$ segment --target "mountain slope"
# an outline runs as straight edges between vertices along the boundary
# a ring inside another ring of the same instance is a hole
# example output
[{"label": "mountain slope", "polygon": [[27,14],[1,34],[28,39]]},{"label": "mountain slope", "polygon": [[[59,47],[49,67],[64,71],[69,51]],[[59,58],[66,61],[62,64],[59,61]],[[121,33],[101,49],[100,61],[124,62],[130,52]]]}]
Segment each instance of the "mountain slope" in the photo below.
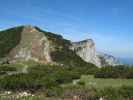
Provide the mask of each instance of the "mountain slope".
[{"label": "mountain slope", "polygon": [[106,65],[110,64],[109,65],[113,63],[108,62],[103,62],[103,60],[104,58],[104,61],[108,61],[106,59],[107,57],[97,55],[97,53],[95,49],[95,44],[93,40],[91,39],[84,40],[79,42],[74,42],[74,43],[70,41],[65,39],[60,35],[59,35],[49,32],[44,31],[39,28],[35,26],[27,25],[23,26],[21,26],[12,28],[7,30],[1,31],[0,32],[0,61],[1,63],[5,62],[14,63],[20,61],[27,61],[31,60],[37,62],[47,64],[47,63],[52,64],[59,64],[63,66],[75,66],[73,67],[78,66],[76,67],[89,66],[94,67],[95,65],[99,67],[100,67],[106,64]]},{"label": "mountain slope", "polygon": [[[3,48],[0,55],[1,59],[1,63],[3,59],[9,60],[8,61],[9,63],[13,63],[17,62],[26,61],[32,60],[37,62],[47,64],[45,63],[55,64],[59,64],[63,66],[67,66],[78,67],[86,66],[95,67],[95,65],[88,63],[83,60],[73,51],[68,48],[71,46],[71,42],[70,41],[65,39],[61,36],[53,33],[44,31],[36,27],[29,25],[25,25],[27,26],[21,26],[13,28],[6,30],[0,32],[0,38],[4,38],[1,40],[0,47]],[[7,47],[9,48],[6,48]],[[6,53],[3,53],[4,52]]]},{"label": "mountain slope", "polygon": [[76,54],[80,56],[84,61],[92,63],[98,66],[101,66],[101,63],[99,58],[97,57],[95,48],[95,44],[93,40],[91,39],[87,39],[82,41],[77,42],[73,42],[71,48],[72,50],[76,52]]},{"label": "mountain slope", "polygon": [[80,56],[84,61],[95,64],[97,66],[101,67],[101,66],[116,65],[118,64],[118,60],[114,57],[110,55],[104,53],[98,52],[96,50],[95,44],[93,40],[92,39],[88,39],[81,41],[77,42],[73,42],[71,47],[69,48],[76,52],[76,54]]},{"label": "mountain slope", "polygon": [[21,39],[19,44],[14,48],[10,51],[9,56],[10,61],[14,61],[13,62],[17,60],[18,62],[18,60],[23,61],[23,60],[25,61],[32,60],[42,62],[50,62],[51,60],[49,53],[49,41],[48,41],[46,36],[37,30],[32,26],[24,26],[22,31],[21,34]]},{"label": "mountain slope", "polygon": [[94,65],[86,62],[83,60],[82,59],[82,58],[77,55],[74,51],[69,49],[72,44],[71,45],[71,41],[65,39],[60,35],[59,35],[53,33],[44,31],[36,27],[36,29],[40,30],[39,31],[44,33],[48,39],[50,43],[51,46],[50,49],[51,52],[50,53],[52,60],[53,61],[57,63],[59,63],[66,66],[70,66],[74,67],[72,66],[80,67],[87,66],[94,67]]},{"label": "mountain slope", "polygon": [[4,57],[8,54],[10,50],[16,46],[18,43],[19,45],[19,43],[21,39],[21,32],[23,28],[24,27],[15,27],[17,28],[12,28],[7,30],[1,31],[0,32],[0,58]]}]

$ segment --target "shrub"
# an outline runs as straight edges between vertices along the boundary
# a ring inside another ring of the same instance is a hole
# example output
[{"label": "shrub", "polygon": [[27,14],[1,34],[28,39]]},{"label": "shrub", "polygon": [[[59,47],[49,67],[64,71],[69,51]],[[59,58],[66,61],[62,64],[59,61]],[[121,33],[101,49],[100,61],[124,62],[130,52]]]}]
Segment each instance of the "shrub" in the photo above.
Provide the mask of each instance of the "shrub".
[{"label": "shrub", "polygon": [[63,89],[61,87],[57,86],[58,87],[53,87],[49,89],[47,89],[46,94],[47,97],[57,96],[61,96],[63,93]]},{"label": "shrub", "polygon": [[131,67],[126,66],[122,65],[118,65],[120,66],[113,66],[103,67],[95,73],[95,77],[98,78],[133,78],[133,68]]},{"label": "shrub", "polygon": [[35,80],[33,76],[30,75],[30,76],[27,74],[17,74],[19,75],[14,75],[6,76],[2,77],[0,83],[0,89],[5,90],[34,90],[39,89],[42,85]]},{"label": "shrub", "polygon": [[0,75],[3,75],[13,71],[17,71],[18,70],[14,67],[13,67],[6,65],[0,65]]},{"label": "shrub", "polygon": [[77,84],[84,86],[85,86],[85,82],[80,80],[80,82],[79,80]]},{"label": "shrub", "polygon": [[[7,75],[6,74],[2,77],[1,78],[0,85],[0,89],[11,90],[18,90],[16,89],[25,90],[36,90],[42,88],[47,89],[45,90],[50,89],[54,87],[57,87],[62,84],[69,83],[73,81],[73,79],[79,79],[82,74],[86,74],[89,73],[89,68],[86,66],[81,68],[79,67],[73,67],[57,66],[45,65],[39,64],[35,64],[32,66],[28,67],[28,73],[26,74]],[[2,65],[1,70],[8,71],[16,71],[16,68],[7,65],[3,67]],[[17,67],[16,65],[15,67]]]},{"label": "shrub", "polygon": [[10,71],[14,71],[18,70],[14,67],[11,67],[7,65],[3,65],[1,66],[0,67],[0,71],[5,71],[3,72]]}]

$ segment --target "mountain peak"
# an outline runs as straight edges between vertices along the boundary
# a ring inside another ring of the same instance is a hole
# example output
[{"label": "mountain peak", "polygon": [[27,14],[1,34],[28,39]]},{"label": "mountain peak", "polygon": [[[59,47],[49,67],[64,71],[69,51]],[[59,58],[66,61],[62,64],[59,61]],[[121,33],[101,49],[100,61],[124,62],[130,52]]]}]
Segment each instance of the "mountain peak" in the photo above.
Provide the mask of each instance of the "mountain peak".
[{"label": "mountain peak", "polygon": [[27,33],[28,32],[38,32],[38,31],[35,26],[31,25],[24,25],[23,28],[23,32]]},{"label": "mountain peak", "polygon": [[95,46],[95,44],[93,40],[94,39],[86,39],[81,41],[75,42],[72,44],[75,45],[83,47],[91,47]]},{"label": "mountain peak", "polygon": [[91,39],[86,39],[78,42],[74,42],[71,48],[71,49],[75,51],[77,55],[78,55],[85,61],[89,63],[92,63],[98,66],[99,68],[101,65],[100,60],[96,55],[95,44],[93,40]]},{"label": "mountain peak", "polygon": [[82,42],[94,42],[93,39],[89,39],[91,38],[80,41]]},{"label": "mountain peak", "polygon": [[27,25],[21,25],[26,28],[27,27],[33,27],[34,28],[36,26],[29,24],[25,24]]}]

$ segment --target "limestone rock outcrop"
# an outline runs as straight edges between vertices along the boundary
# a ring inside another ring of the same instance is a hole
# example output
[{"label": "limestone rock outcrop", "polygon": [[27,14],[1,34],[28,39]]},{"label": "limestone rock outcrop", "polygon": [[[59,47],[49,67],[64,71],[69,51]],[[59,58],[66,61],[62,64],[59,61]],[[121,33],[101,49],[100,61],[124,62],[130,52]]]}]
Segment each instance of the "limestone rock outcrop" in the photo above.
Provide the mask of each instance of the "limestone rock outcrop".
[{"label": "limestone rock outcrop", "polygon": [[18,45],[14,48],[13,49],[9,54],[9,58],[11,62],[15,62],[17,59],[17,61],[20,60],[29,61],[27,60],[32,60],[46,63],[51,61],[51,58],[49,54],[49,42],[47,38],[44,34],[40,32],[34,27],[30,25],[26,25],[28,26],[24,26],[23,31],[21,33],[21,39],[19,45]]},{"label": "limestone rock outcrop", "polygon": [[77,42],[73,42],[71,47],[69,48],[72,50],[76,52],[76,54],[80,56],[83,60],[87,62],[92,63],[99,67],[109,65],[114,65],[118,64],[118,62],[116,58],[110,55],[109,55],[102,53],[97,52],[96,49],[94,41],[91,39],[87,39],[82,41]]},{"label": "limestone rock outcrop", "polygon": [[72,45],[71,49],[75,51],[77,55],[79,55],[83,60],[87,62],[92,63],[98,66],[101,66],[100,59],[97,57],[95,48],[95,44],[93,40],[91,39],[86,39],[88,40],[84,40],[79,42],[73,42]]},{"label": "limestone rock outcrop", "polygon": [[102,67],[103,66],[112,65],[113,66],[121,64],[120,63],[118,59],[111,55],[100,52],[97,52],[97,55],[100,59]]}]

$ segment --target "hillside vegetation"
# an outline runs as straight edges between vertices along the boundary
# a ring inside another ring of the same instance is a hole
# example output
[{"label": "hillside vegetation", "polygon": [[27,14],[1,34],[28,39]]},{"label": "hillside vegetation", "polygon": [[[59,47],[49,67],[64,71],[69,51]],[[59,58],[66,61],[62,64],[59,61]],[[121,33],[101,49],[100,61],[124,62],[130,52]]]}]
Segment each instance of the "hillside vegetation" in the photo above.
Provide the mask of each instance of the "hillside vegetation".
[{"label": "hillside vegetation", "polygon": [[33,91],[37,89],[37,90],[41,88],[42,89],[44,88],[49,89],[53,87],[57,87],[61,85],[61,84],[68,83],[72,82],[72,80],[77,79],[79,79],[82,74],[86,74],[93,73],[93,70],[89,70],[87,67],[83,67],[83,69],[80,67],[71,67],[73,68],[58,66],[53,66],[49,65],[37,64],[30,66],[29,67],[27,70],[28,70],[28,73],[21,73],[23,72],[17,73],[11,73],[19,70],[18,69],[19,66],[12,66],[5,64],[7,65],[1,65],[0,68],[0,87],[1,90],[33,90]]},{"label": "hillside vegetation", "polygon": [[15,27],[17,28],[12,28],[7,30],[1,31],[0,32],[0,58],[6,56],[9,52],[11,50],[17,45],[18,45],[20,40],[21,40],[21,32],[23,28],[24,27]]},{"label": "hillside vegetation", "polygon": [[100,70],[96,72],[95,75],[96,78],[120,78],[123,79],[121,78],[126,79],[124,78],[132,79],[133,77],[133,67],[126,66],[122,65],[116,65],[118,66],[113,66],[103,67],[100,69],[98,69]]}]

